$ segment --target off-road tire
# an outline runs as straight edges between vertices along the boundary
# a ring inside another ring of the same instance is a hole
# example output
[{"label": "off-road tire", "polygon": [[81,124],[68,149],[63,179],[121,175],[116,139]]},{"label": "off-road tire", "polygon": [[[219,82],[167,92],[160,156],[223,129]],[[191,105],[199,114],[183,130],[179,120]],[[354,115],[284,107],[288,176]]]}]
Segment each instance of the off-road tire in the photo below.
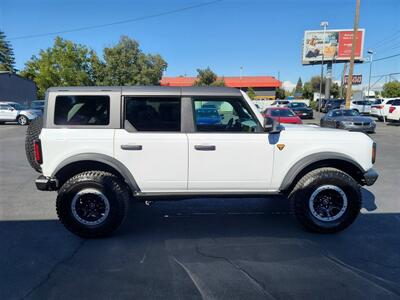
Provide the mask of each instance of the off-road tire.
[{"label": "off-road tire", "polygon": [[[334,168],[321,168],[312,171],[300,179],[292,191],[289,196],[294,214],[302,225],[308,230],[312,232],[323,233],[334,233],[343,230],[352,224],[358,215],[362,205],[362,198],[359,184],[349,175],[346,173]],[[346,194],[348,205],[343,215],[335,221],[322,221],[316,218],[311,212],[309,207],[309,203],[312,193],[319,187],[325,185],[333,185],[338,187]]]},{"label": "off-road tire", "polygon": [[30,122],[26,132],[25,143],[25,150],[27,159],[29,163],[33,169],[40,173],[42,172],[40,164],[37,163],[35,158],[34,149],[34,141],[38,139],[43,126],[43,121],[42,117],[39,117]]},{"label": "off-road tire", "polygon": [[[116,231],[125,218],[128,211],[129,192],[125,183],[113,174],[102,171],[88,171],[75,175],[63,184],[58,193],[56,204],[56,208],[59,219],[68,230],[77,235],[84,238],[98,238],[107,236]],[[105,220],[99,224],[93,225],[82,224],[74,215],[72,211],[72,200],[76,194],[85,189],[95,189],[102,193],[107,197],[109,204],[109,212]]]}]

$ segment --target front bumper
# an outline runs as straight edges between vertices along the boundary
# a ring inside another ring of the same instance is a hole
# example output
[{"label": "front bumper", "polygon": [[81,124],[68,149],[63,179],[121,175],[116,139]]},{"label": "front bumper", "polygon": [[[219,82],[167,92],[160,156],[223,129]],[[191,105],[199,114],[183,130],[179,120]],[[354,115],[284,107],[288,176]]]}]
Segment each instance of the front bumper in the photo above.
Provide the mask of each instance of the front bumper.
[{"label": "front bumper", "polygon": [[363,175],[363,182],[366,184],[364,185],[370,186],[374,184],[377,179],[379,175],[375,170],[371,168],[366,172]]},{"label": "front bumper", "polygon": [[45,191],[54,191],[58,189],[58,180],[55,178],[47,177],[43,175],[41,175],[35,180],[35,184],[38,190]]}]

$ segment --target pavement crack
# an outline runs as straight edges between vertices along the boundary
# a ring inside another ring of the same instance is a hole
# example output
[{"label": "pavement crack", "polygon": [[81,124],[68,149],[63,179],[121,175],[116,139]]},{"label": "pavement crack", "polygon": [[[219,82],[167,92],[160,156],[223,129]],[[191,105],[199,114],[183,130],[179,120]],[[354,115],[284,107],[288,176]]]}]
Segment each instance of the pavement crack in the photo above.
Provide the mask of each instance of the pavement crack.
[{"label": "pavement crack", "polygon": [[275,297],[266,290],[265,285],[243,268],[239,265],[230,259],[226,257],[213,255],[212,254],[208,254],[200,250],[200,249],[197,245],[196,248],[196,252],[200,255],[204,257],[209,258],[223,260],[230,264],[240,272],[254,284],[260,292],[264,294],[267,297],[271,299],[276,299]]},{"label": "pavement crack", "polygon": [[87,240],[82,239],[81,241],[71,254],[66,257],[53,265],[53,266],[49,271],[44,279],[42,280],[29,291],[20,299],[25,299],[29,298],[32,294],[47,283],[50,279],[59,266],[66,263],[74,258],[74,257],[79,251],[83,246],[86,241]]}]

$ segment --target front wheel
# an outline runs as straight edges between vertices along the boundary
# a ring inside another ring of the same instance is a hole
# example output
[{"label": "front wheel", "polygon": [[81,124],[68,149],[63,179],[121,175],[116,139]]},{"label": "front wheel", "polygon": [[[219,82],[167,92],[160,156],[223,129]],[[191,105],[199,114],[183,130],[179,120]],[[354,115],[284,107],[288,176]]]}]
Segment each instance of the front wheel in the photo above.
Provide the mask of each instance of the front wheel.
[{"label": "front wheel", "polygon": [[362,201],[360,188],[357,182],[349,175],[337,169],[331,168],[322,168],[310,172],[300,179],[291,193],[289,197],[293,205],[294,214],[302,225],[307,229],[313,232],[326,233],[332,233],[340,231],[346,228],[352,224],[358,215],[361,208]]},{"label": "front wheel", "polygon": [[17,120],[18,124],[24,126],[28,124],[28,122],[29,122],[27,117],[23,115],[19,115],[21,116],[18,116]]},{"label": "front wheel", "polygon": [[126,215],[128,206],[129,194],[126,186],[121,180],[111,173],[100,171],[87,171],[74,176],[65,183],[64,183],[59,192],[56,203],[57,213],[60,220],[69,231],[81,237],[88,238],[94,238],[107,236],[113,232],[120,226]]}]

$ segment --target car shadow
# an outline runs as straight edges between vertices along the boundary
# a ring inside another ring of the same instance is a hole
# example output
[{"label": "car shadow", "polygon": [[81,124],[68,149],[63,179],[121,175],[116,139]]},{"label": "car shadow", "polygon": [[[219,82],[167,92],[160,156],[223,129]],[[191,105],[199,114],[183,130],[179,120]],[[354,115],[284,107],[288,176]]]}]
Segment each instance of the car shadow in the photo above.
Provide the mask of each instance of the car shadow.
[{"label": "car shadow", "polygon": [[[57,299],[85,298],[107,299],[112,298],[125,299],[228,298],[266,299],[271,298],[355,298],[376,297],[395,298],[400,295],[400,214],[368,213],[362,214],[351,227],[341,233],[325,235],[306,232],[290,213],[289,206],[283,197],[267,199],[200,199],[170,202],[158,202],[151,205],[139,204],[132,205],[126,223],[110,238],[91,240],[83,240],[67,232],[57,220],[14,220],[0,222],[0,299],[32,299],[52,298]],[[363,188],[364,206],[368,212],[376,209],[374,195]]]}]

